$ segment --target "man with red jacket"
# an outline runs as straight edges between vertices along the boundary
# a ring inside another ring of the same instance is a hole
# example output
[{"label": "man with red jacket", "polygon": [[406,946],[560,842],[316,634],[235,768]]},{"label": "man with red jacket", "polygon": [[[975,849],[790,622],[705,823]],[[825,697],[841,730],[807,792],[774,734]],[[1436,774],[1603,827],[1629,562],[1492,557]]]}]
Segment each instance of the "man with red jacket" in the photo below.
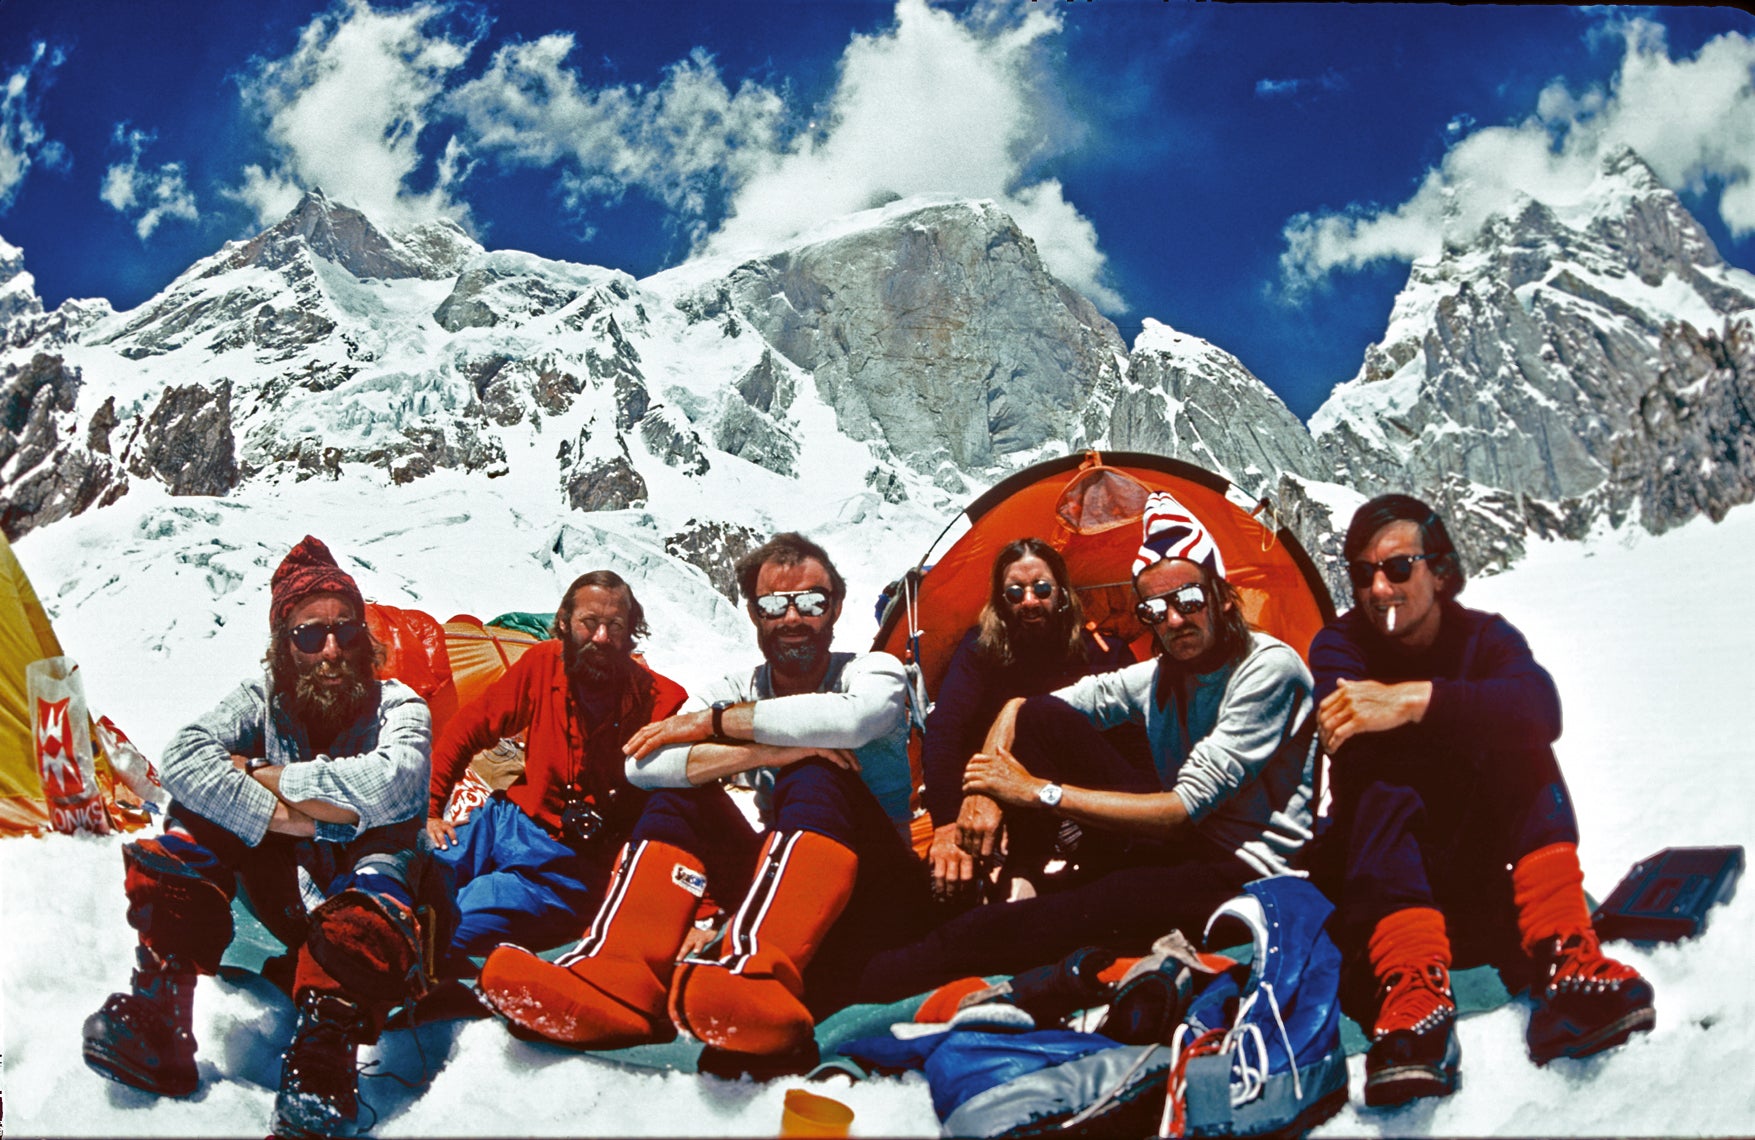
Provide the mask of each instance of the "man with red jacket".
[{"label": "man with red jacket", "polygon": [[[613,571],[597,570],[575,579],[562,598],[552,629],[556,638],[529,649],[500,679],[448,723],[433,749],[427,830],[440,860],[454,870],[459,921],[451,946],[454,970],[463,955],[483,955],[503,940],[545,949],[575,938],[600,900],[617,852],[640,814],[646,797],[625,780],[622,746],[637,730],[676,711],[687,695],[680,685],[652,671],[632,654],[634,640],[647,632],[643,610],[628,584]],[[514,783],[471,812],[466,823],[456,827],[444,818],[446,802],[476,753],[520,732],[526,733],[526,766]]]}]

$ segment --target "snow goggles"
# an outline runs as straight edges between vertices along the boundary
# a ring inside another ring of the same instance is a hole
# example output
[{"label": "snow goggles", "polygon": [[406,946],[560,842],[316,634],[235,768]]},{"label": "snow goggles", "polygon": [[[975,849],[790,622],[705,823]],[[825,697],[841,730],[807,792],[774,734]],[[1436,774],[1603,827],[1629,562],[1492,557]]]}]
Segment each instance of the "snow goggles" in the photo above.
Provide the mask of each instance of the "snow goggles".
[{"label": "snow goggles", "polygon": [[1004,586],[1003,594],[1008,603],[1016,605],[1023,601],[1027,591],[1039,600],[1047,600],[1052,596],[1056,588],[1054,583],[1046,580],[1037,580],[1027,587],[1019,583],[1012,583]]},{"label": "snow goggles", "polygon": [[1403,584],[1410,580],[1415,563],[1438,557],[1434,552],[1415,555],[1399,555],[1377,562],[1358,560],[1348,561],[1347,570],[1352,587],[1356,590],[1367,590],[1371,588],[1376,574],[1380,569],[1390,584]]},{"label": "snow goggles", "polygon": [[1135,607],[1136,617],[1144,624],[1154,626],[1165,622],[1172,607],[1180,615],[1186,617],[1199,613],[1207,608],[1208,602],[1201,583],[1189,583],[1166,594],[1141,600]]},{"label": "snow goggles", "polygon": [[302,624],[289,630],[287,636],[292,645],[302,653],[315,654],[322,651],[329,637],[333,634],[339,648],[346,650],[352,648],[368,630],[364,622],[355,620],[331,624],[317,623]]},{"label": "snow goggles", "polygon": [[753,601],[758,612],[766,620],[781,620],[790,608],[795,608],[801,617],[812,618],[822,616],[827,612],[830,596],[825,590],[813,589],[774,592],[757,596]]}]

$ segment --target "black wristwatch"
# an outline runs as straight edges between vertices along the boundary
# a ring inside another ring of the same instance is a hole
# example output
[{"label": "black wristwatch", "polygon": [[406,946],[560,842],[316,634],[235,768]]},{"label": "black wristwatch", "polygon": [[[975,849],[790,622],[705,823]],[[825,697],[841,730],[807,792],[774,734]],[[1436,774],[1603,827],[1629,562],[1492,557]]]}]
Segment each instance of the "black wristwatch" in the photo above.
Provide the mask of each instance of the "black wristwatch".
[{"label": "black wristwatch", "polygon": [[716,739],[728,739],[723,730],[723,715],[726,710],[739,702],[732,700],[722,700],[711,703],[711,724],[712,736]]}]

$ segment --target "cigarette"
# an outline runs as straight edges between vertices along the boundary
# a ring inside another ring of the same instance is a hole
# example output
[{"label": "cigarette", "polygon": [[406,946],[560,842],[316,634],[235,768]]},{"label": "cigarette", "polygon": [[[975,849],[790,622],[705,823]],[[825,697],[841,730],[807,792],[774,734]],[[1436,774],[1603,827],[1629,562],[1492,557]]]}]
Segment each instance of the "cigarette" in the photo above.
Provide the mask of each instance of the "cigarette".
[{"label": "cigarette", "polygon": [[1386,632],[1393,632],[1396,624],[1396,619],[1397,607],[1391,606],[1387,608],[1386,627]]}]

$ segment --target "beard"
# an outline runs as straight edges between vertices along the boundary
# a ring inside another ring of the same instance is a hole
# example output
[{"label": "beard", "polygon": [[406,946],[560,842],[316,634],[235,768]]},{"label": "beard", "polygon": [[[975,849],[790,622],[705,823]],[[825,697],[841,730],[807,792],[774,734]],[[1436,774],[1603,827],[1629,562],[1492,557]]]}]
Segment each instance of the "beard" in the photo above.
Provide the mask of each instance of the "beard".
[{"label": "beard", "polygon": [[758,630],[758,645],[765,659],[776,672],[793,676],[807,676],[823,665],[829,655],[833,634],[832,627],[810,631],[810,636],[797,640],[781,639],[781,628],[770,626]]},{"label": "beard", "polygon": [[563,647],[564,667],[570,680],[591,688],[607,687],[625,677],[629,671],[630,655],[626,649],[607,647],[593,643],[578,644],[570,637],[566,637]]},{"label": "beard", "polygon": [[[373,670],[369,644],[363,652],[344,656],[333,662],[316,662],[302,668],[287,655],[276,661],[277,688],[287,697],[292,715],[303,724],[312,741],[330,741],[369,709],[372,699]],[[340,685],[327,683],[327,678],[342,677]]]}]

